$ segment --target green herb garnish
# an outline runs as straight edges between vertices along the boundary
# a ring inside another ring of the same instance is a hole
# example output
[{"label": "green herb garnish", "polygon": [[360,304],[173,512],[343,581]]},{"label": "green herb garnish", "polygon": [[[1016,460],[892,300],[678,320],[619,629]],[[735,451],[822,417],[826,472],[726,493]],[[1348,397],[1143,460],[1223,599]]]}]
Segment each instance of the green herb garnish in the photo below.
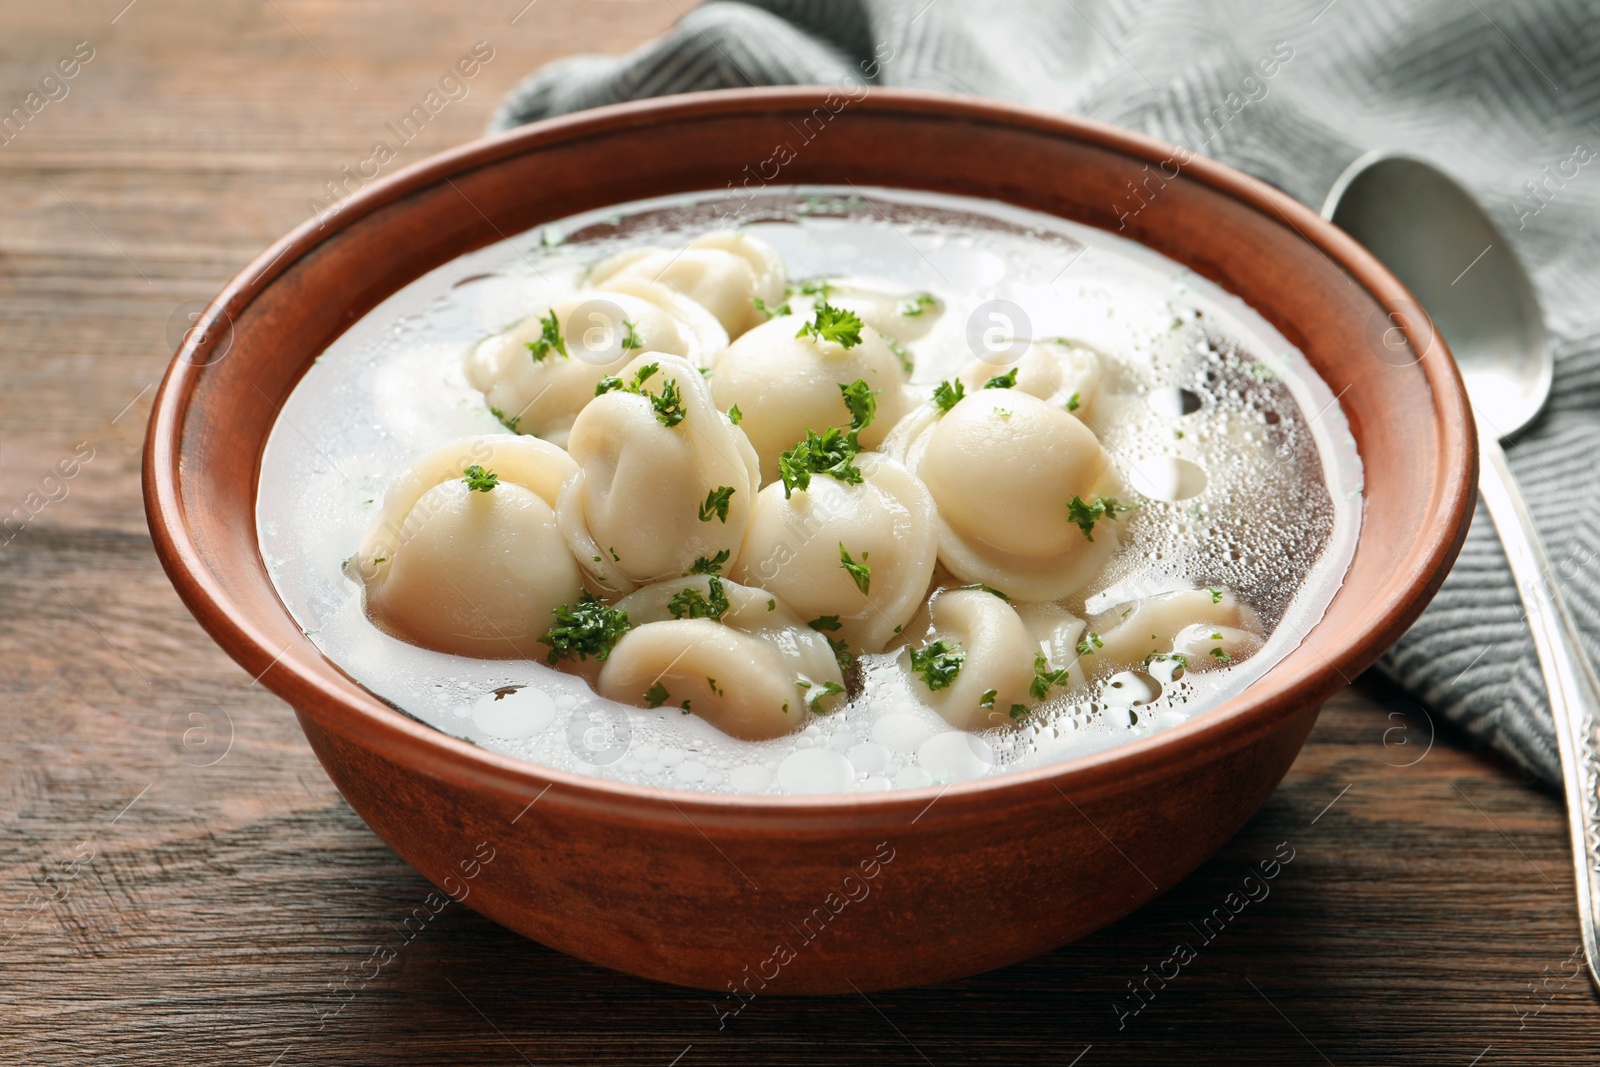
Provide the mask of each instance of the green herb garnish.
[{"label": "green herb garnish", "polygon": [[1041,651],[1034,656],[1034,678],[1030,686],[1030,695],[1036,700],[1044,700],[1051,688],[1067,684],[1069,673],[1067,668],[1051,671],[1047,657]]},{"label": "green herb garnish", "polygon": [[1068,400],[1066,404],[1066,410],[1069,412],[1074,412],[1080,408],[1080,404],[1081,392],[1074,392]]},{"label": "green herb garnish", "polygon": [[565,358],[569,354],[561,331],[559,320],[552,309],[548,315],[540,316],[541,336],[536,340],[524,343],[536,362],[544,360],[553,349]]},{"label": "green herb garnish", "polygon": [[644,393],[650,399],[656,418],[664,427],[671,428],[682,422],[687,415],[682,403],[682,398],[675,379],[668,379],[663,382],[661,394],[656,395]]},{"label": "green herb garnish", "polygon": [[936,386],[933,394],[932,401],[940,410],[942,414],[947,413],[965,396],[964,384],[957,379],[952,381],[942,381]]},{"label": "green herb garnish", "polygon": [[982,695],[978,706],[981,708],[993,709],[998,693],[996,689],[988,689]]},{"label": "green herb garnish", "polygon": [[904,375],[909,379],[914,372],[915,365],[908,351],[903,345],[891,338],[884,337],[886,344],[895,355],[901,364]]},{"label": "green herb garnish", "polygon": [[730,559],[730,550],[724,549],[709,558],[703,556],[697,557],[687,575],[703,574],[712,575],[720,574],[722,566]]},{"label": "green herb garnish", "polygon": [[658,708],[668,700],[670,696],[664,685],[658,679],[642,696],[648,708]]},{"label": "green herb garnish", "polygon": [[871,390],[863,379],[858,379],[847,385],[841,383],[839,387],[845,404],[851,415],[851,428],[858,432],[871,424],[875,418],[877,407],[876,395],[878,391]]},{"label": "green herb garnish", "polygon": [[848,573],[858,589],[864,596],[869,593],[871,577],[871,571],[866,562],[868,554],[864,551],[860,562],[856,562],[846,549],[844,544],[840,541],[839,546],[842,567]]},{"label": "green herb garnish", "polygon": [[780,455],[779,466],[786,499],[796,489],[807,490],[812,474],[825,474],[847,484],[860,484],[863,479],[861,471],[853,462],[859,452],[859,447],[854,438],[854,431],[848,434],[837,427],[831,427],[820,435],[808,429],[804,440]]},{"label": "green herb garnish", "polygon": [[463,470],[463,479],[469,491],[474,491],[487,493],[491,491],[498,485],[499,481],[497,474],[493,470],[488,470],[474,463]]},{"label": "green herb garnish", "polygon": [[827,304],[825,295],[815,307],[813,319],[802,326],[796,337],[809,337],[838,344],[847,349],[861,344],[861,332],[865,324],[854,312]]},{"label": "green herb garnish", "polygon": [[638,334],[634,323],[629,320],[623,319],[624,333],[621,347],[625,350],[635,350],[647,347]]},{"label": "green herb garnish", "polygon": [[1097,649],[1103,647],[1103,641],[1097,633],[1089,632],[1076,644],[1077,651],[1080,656],[1094,654]]},{"label": "green herb garnish", "polygon": [[951,685],[959,672],[965,659],[965,653],[938,639],[921,649],[910,650],[911,669],[915,673],[921,674],[928,689],[934,691],[945,689]]},{"label": "green herb garnish", "polygon": [[1223,595],[1223,591],[1217,588],[1207,587],[1206,591],[1211,595],[1212,603],[1216,604],[1221,602]]},{"label": "green herb garnish", "polygon": [[539,639],[550,648],[546,662],[552,665],[565,658],[606,660],[618,640],[628,632],[630,625],[626,611],[605,605],[586,590],[576,604],[560,606],[552,611],[557,623]]},{"label": "green herb garnish", "polygon": [[520,415],[510,416],[500,409],[492,406],[489,409],[491,414],[509,431],[516,433],[521,416]]},{"label": "green herb garnish", "polygon": [[698,514],[700,522],[709,522],[714,516],[726,525],[731,496],[736,492],[733,487],[721,486],[708,492],[706,500],[699,508]]},{"label": "green herb garnish", "polygon": [[927,308],[937,306],[937,300],[931,293],[922,292],[902,302],[899,307],[899,314],[904,317],[916,317],[922,315]]},{"label": "green herb garnish", "polygon": [[731,606],[720,577],[713,575],[708,578],[709,599],[697,586],[690,586],[683,589],[669,600],[668,608],[675,619],[689,619],[708,618],[719,621]]},{"label": "green herb garnish", "polygon": [[958,587],[959,590],[976,590],[986,592],[1004,601],[1010,602],[1011,598],[1003,592],[982,582]]},{"label": "green herb garnish", "polygon": [[763,313],[769,319],[780,316],[786,316],[792,314],[790,306],[786,301],[774,307],[769,305],[759,297],[751,297],[751,305]]},{"label": "green herb garnish", "polygon": [[743,417],[738,405],[735,404],[728,409],[727,415],[730,421],[734,426],[738,426],[741,422]]},{"label": "green herb garnish", "polygon": [[1078,526],[1089,541],[1094,541],[1092,531],[1097,521],[1104,518],[1115,522],[1117,513],[1132,510],[1131,506],[1121,504],[1112,497],[1099,498],[1093,504],[1085,503],[1080,496],[1075,495],[1067,504],[1069,520]]},{"label": "green herb garnish", "polygon": [[983,386],[984,389],[999,388],[1014,388],[1017,382],[1018,369],[1014,367],[1004,374],[995,376],[988,379]]},{"label": "green herb garnish", "polygon": [[1231,663],[1232,657],[1226,650],[1219,646],[1209,649],[1209,654],[1223,664]]}]

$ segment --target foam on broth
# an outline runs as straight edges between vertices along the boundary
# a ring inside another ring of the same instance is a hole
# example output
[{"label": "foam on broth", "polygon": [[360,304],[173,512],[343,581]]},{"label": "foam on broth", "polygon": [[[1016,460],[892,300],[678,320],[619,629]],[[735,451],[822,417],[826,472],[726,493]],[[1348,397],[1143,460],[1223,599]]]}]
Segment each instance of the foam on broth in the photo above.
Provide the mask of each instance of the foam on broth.
[{"label": "foam on broth", "polygon": [[[416,280],[362,318],[319,357],[284,405],[263,457],[257,515],[261,551],[281,598],[315,644],[342,669],[396,708],[451,735],[541,765],[666,788],[731,793],[874,791],[925,786],[1051,763],[1131,741],[1199,714],[1249,685],[1297,645],[1325,610],[1348,567],[1360,522],[1362,466],[1336,400],[1295,348],[1243,302],[1170,260],[1106,232],[987,201],[901,191],[806,188],[763,193],[743,202],[712,194],[647,201],[574,217],[459,258]],[[1108,357],[1093,427],[1144,506],[1124,517],[1122,546],[1084,596],[1062,602],[1080,616],[1172,589],[1226,585],[1255,610],[1269,634],[1260,652],[1222,671],[1172,674],[1156,665],[1054,702],[1024,727],[973,734],[956,730],[914,696],[890,653],[862,657],[866,687],[842,709],[785,738],[756,742],[732,739],[695,716],[601,700],[582,680],[535,662],[469,659],[409,645],[375,627],[363,613],[360,587],[340,570],[374,518],[389,480],[423,453],[460,436],[502,431],[462,369],[466,349],[577,287],[585,267],[624,247],[676,244],[731,222],[778,248],[793,278],[863,276],[938,295],[948,306],[926,338],[914,344],[915,382],[929,387],[985,352],[985,329],[1085,340]]]}]

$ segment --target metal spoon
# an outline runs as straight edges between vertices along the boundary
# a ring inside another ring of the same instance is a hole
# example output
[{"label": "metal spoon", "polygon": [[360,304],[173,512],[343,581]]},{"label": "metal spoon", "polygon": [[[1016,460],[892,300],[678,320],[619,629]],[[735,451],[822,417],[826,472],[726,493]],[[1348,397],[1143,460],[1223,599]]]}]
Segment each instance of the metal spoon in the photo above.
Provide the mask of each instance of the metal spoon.
[{"label": "metal spoon", "polygon": [[1434,328],[1445,339],[1463,375],[1476,418],[1481,456],[1479,490],[1502,542],[1524,605],[1549,696],[1564,779],[1583,941],[1591,977],[1600,987],[1600,948],[1597,944],[1600,898],[1600,687],[1554,581],[1549,559],[1500,446],[1534,420],[1546,402],[1552,382],[1553,359],[1545,347],[1541,313],[1527,275],[1505,239],[1470,194],[1442,171],[1417,159],[1374,152],[1353,162],[1333,185],[1321,213],[1373,252],[1410,290],[1427,314],[1395,318],[1425,354]]}]

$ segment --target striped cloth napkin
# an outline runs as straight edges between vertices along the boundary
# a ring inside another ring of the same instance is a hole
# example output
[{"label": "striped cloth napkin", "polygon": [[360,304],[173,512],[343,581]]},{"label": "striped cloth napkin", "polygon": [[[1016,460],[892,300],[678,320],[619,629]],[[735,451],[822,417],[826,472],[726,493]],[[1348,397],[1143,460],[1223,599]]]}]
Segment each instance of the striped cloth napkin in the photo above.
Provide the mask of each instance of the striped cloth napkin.
[{"label": "striped cloth napkin", "polygon": [[[1600,656],[1600,282],[1600,20],[1584,0],[1307,0],[1270,5],[1231,0],[721,0],[690,10],[669,33],[628,55],[567,57],[530,76],[500,105],[494,130],[580,109],[664,94],[754,85],[855,83],[971,93],[1086,115],[1184,145],[1261,178],[1316,208],[1346,164],[1369,149],[1401,150],[1427,158],[1465,183],[1480,198],[1534,276],[1556,362],[1554,394],[1545,416],[1513,444],[1510,456],[1593,657]],[[1491,746],[1548,785],[1560,782],[1556,743],[1538,664],[1500,545],[1480,505],[1460,560],[1425,615],[1375,667],[1463,739]]]}]

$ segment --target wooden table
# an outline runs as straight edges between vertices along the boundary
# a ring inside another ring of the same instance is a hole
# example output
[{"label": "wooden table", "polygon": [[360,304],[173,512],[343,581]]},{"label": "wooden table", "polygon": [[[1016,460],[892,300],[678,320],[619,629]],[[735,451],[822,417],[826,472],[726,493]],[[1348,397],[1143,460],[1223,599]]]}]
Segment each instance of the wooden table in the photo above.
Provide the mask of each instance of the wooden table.
[{"label": "wooden table", "polygon": [[[1148,908],[1079,944],[999,972],[940,987],[825,1000],[760,999],[720,1030],[711,997],[602,971],[514,936],[459,906],[446,909],[387,966],[368,978],[362,965],[430,888],[363,826],[326,780],[287,709],[214,648],[175,597],[151,551],[138,492],[138,458],[152,391],[191,301],[203,301],[267,243],[304,218],[325,182],[370,156],[373,143],[481,39],[495,56],[400,152],[394,167],[477,135],[498,97],[528,70],[565,52],[626,49],[662,31],[678,13],[673,2],[524,1],[414,5],[285,0],[217,5],[188,0],[108,0],[48,5],[5,0],[0,102],[8,110],[82,40],[94,54],[0,151],[5,223],[0,228],[0,687],[0,1062],[33,1064],[672,1063],[1221,1063],[1593,1064],[1600,1061],[1600,1012],[1573,954],[1577,939],[1561,807],[1494,758],[1460,752],[1413,704],[1365,685],[1334,699],[1282,788],[1224,853]],[[1267,898],[1248,905],[1208,944],[1197,930],[1258,860],[1294,850]],[[1142,1007],[1128,992],[1181,941],[1199,955]]]}]

